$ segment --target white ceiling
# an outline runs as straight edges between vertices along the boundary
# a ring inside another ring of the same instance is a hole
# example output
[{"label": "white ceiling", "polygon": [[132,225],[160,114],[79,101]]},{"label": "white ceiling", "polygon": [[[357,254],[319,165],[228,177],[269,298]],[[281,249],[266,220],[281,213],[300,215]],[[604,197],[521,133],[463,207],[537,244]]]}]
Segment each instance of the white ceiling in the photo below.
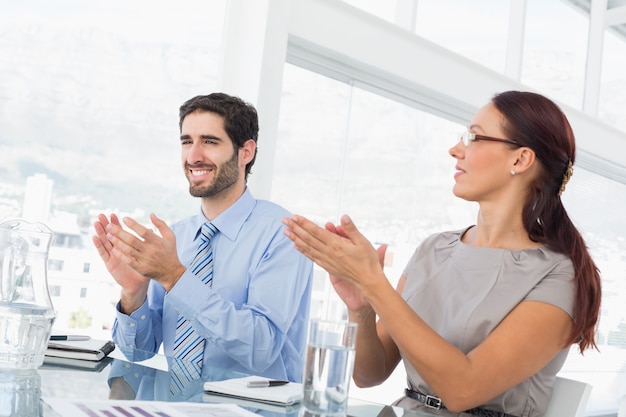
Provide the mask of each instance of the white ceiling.
[{"label": "white ceiling", "polygon": [[[605,18],[607,23],[610,27],[611,30],[618,34],[626,40],[626,0],[606,0],[607,6],[607,12]],[[582,10],[589,15],[591,8],[591,0],[564,0],[565,2],[570,3],[574,6]]]}]

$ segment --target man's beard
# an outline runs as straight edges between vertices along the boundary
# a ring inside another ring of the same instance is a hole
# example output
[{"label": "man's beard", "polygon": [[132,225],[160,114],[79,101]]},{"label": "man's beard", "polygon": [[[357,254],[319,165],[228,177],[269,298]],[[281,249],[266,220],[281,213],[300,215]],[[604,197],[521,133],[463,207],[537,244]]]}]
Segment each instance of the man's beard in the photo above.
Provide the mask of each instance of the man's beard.
[{"label": "man's beard", "polygon": [[[189,191],[192,196],[197,197],[212,197],[222,192],[237,183],[239,178],[238,161],[238,152],[235,151],[231,159],[225,162],[218,167],[214,165],[209,167],[215,170],[216,174],[211,183],[205,186],[199,185],[193,185],[191,177],[190,179],[191,174],[187,173],[188,179],[190,183]],[[186,165],[186,169],[190,168]]]}]

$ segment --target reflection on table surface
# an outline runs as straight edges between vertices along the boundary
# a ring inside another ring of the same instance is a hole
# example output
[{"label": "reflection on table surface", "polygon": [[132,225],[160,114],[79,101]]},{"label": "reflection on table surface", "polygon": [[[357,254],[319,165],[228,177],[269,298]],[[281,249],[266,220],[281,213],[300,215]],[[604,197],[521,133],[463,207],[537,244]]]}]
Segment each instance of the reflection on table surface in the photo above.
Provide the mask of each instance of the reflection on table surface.
[{"label": "reflection on table surface", "polygon": [[[175,359],[156,354],[133,349],[117,347],[107,360],[98,366],[80,366],[82,362],[46,363],[36,371],[16,373],[0,372],[0,404],[9,404],[22,410],[22,415],[30,417],[42,416],[47,417],[58,417],[59,415],[40,399],[49,398],[79,399],[88,400],[123,400],[162,401],[175,402],[182,401],[208,403],[235,403],[247,410],[263,416],[274,417],[291,417],[307,415],[297,405],[288,407],[268,405],[252,401],[238,400],[206,394],[203,390],[203,381],[214,381],[246,376],[240,373],[217,368],[203,369],[202,379],[194,381],[185,387],[182,392],[173,395],[170,390],[171,373],[167,371]],[[424,413],[354,399],[350,399],[348,416],[359,417],[389,417],[400,416],[405,417],[432,416]],[[95,365],[83,362],[82,365]]]}]

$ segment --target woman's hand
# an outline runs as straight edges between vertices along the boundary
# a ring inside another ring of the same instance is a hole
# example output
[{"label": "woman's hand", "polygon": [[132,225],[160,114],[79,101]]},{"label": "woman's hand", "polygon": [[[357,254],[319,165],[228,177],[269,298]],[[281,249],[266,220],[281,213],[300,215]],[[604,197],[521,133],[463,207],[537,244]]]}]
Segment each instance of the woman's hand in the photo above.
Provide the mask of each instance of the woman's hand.
[{"label": "woman's hand", "polygon": [[[300,216],[295,216],[282,220],[287,227],[285,233],[294,243],[297,249],[327,271],[334,289],[347,306],[350,321],[359,323],[354,371],[354,380],[361,387],[373,386],[379,384],[389,376],[401,359],[397,346],[377,317],[378,312],[375,308],[376,297],[389,299],[389,294],[393,295],[393,305],[398,304],[398,295],[385,276],[383,270],[386,245],[375,249],[357,229],[348,216],[343,215],[339,225],[328,223],[323,228]],[[387,303],[378,301],[380,306]]]},{"label": "woman's hand", "polygon": [[[361,317],[366,317],[371,314],[371,306],[367,300],[355,285],[341,279],[331,274],[330,276],[330,280],[336,292],[346,305],[349,311],[355,313]],[[348,238],[340,224],[336,226],[331,223],[327,223],[325,226],[326,230],[344,237]],[[387,248],[387,245],[381,245],[377,250],[381,267],[384,267],[384,259]]]},{"label": "woman's hand", "polygon": [[376,284],[382,281],[387,282],[383,272],[383,260],[386,249],[384,245],[377,251],[370,243],[358,230],[347,215],[342,216],[340,225],[335,226],[329,223],[323,228],[303,217],[297,215],[284,219],[283,223],[287,226],[285,233],[294,243],[297,249],[324,269],[330,274],[332,283],[339,296],[344,300],[350,310],[357,311],[369,304],[367,300],[368,291],[373,291]]}]

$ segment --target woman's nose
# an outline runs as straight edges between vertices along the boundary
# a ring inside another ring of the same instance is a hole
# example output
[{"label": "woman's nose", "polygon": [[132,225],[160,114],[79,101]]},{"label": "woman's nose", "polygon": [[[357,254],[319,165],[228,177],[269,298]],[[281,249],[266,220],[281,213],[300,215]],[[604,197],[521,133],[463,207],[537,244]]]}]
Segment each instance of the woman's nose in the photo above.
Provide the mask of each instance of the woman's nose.
[{"label": "woman's nose", "polygon": [[462,150],[461,151],[462,144],[461,146],[462,142],[460,139],[455,145],[450,148],[449,149],[448,151],[450,155],[451,156],[458,159],[459,158],[460,158]]}]

